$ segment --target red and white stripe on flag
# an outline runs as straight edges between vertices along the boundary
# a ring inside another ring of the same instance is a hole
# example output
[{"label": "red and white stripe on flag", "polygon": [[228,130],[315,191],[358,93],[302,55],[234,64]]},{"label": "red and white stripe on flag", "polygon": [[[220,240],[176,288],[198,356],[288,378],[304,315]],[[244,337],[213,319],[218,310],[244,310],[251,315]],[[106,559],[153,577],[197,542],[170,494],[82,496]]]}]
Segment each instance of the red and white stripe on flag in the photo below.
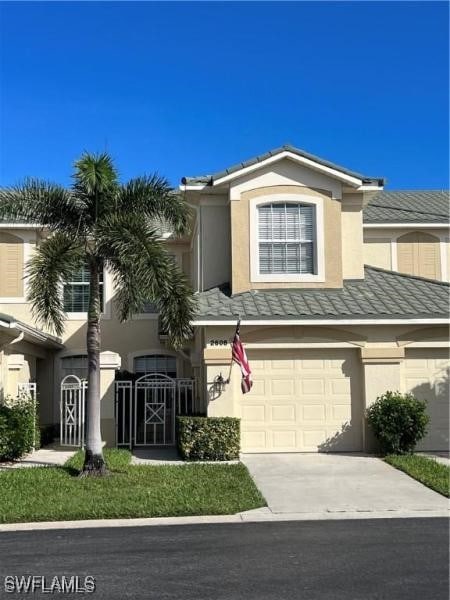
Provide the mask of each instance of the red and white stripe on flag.
[{"label": "red and white stripe on flag", "polygon": [[239,365],[241,372],[242,377],[241,382],[241,389],[243,394],[249,392],[253,384],[251,377],[251,371],[250,367],[245,350],[240,340],[239,332],[239,328],[237,328],[234,338],[232,346],[232,359],[235,363]]}]

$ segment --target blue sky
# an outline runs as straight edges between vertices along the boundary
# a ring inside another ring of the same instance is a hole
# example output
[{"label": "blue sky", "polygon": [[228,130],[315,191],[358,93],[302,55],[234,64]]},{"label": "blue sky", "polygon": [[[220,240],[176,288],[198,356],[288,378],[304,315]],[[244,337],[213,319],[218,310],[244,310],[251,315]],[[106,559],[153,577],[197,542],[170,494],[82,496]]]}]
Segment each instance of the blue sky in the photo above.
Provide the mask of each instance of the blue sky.
[{"label": "blue sky", "polygon": [[181,176],[213,172],[287,142],[370,176],[386,176],[389,189],[448,188],[448,3],[394,2],[161,3],[128,2],[32,3],[11,2],[1,4],[1,93],[0,185],[8,185],[30,175],[68,184],[73,161],[83,150],[96,151],[108,150],[115,158],[123,179],[156,170],[177,185]]}]

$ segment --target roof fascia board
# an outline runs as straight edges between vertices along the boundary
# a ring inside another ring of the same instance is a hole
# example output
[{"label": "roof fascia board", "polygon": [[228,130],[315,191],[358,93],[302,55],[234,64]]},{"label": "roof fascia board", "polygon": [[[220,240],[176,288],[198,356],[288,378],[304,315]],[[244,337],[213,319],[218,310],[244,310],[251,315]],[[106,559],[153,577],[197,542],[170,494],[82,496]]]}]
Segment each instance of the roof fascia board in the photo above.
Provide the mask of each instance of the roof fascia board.
[{"label": "roof fascia board", "polygon": [[13,229],[42,229],[43,227],[42,225],[38,224],[24,223],[20,223],[0,222],[0,229],[4,228]]},{"label": "roof fascia board", "polygon": [[374,192],[383,191],[385,187],[374,184],[375,185],[363,184],[355,189],[353,188],[349,190],[343,189],[344,194],[347,190],[349,193],[356,192],[361,192],[372,191]]},{"label": "roof fascia board", "polygon": [[289,159],[323,173],[341,181],[348,183],[352,187],[359,187],[363,185],[363,180],[351,176],[321,164],[317,162],[285,150],[266,159],[243,168],[239,170],[224,176],[212,182],[212,186],[220,185],[241,177],[246,174],[250,173],[285,158]]},{"label": "roof fascia board", "polygon": [[46,334],[24,324],[16,321],[7,322],[3,320],[0,320],[0,326],[8,329],[12,329],[21,332],[25,335],[30,337],[33,341],[37,341],[51,346],[57,348],[62,348],[63,344],[53,339],[49,338]]},{"label": "roof fascia board", "polygon": [[204,189],[209,186],[206,184],[191,184],[187,185],[181,184],[179,186],[179,190],[184,192],[185,191],[200,191]]},{"label": "roof fascia board", "polygon": [[422,222],[400,223],[387,222],[385,223],[363,223],[363,227],[369,229],[393,229],[397,228],[422,229],[450,229],[450,224],[442,223],[430,223]]},{"label": "roof fascia board", "polygon": [[[420,325],[424,324],[431,325],[448,325],[449,320],[444,318],[420,318],[418,319],[333,319],[319,320],[308,319],[298,320],[294,319],[278,320],[271,320],[241,319],[241,325],[277,325],[275,326],[312,325],[320,326],[327,325],[407,325],[414,324]],[[235,320],[193,320],[192,326],[214,326],[233,325],[238,319],[237,315]]]}]

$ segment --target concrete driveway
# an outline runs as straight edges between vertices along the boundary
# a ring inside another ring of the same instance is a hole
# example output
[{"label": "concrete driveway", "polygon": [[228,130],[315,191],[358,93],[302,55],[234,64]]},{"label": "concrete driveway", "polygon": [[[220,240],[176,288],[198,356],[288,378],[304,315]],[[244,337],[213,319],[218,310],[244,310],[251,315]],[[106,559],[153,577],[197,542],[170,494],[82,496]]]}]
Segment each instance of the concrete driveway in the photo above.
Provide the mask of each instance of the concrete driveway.
[{"label": "concrete driveway", "polygon": [[414,513],[419,512],[424,516],[428,513],[448,511],[449,503],[447,499],[419,483],[375,457],[358,454],[248,454],[241,456],[266,500],[269,508],[274,514],[301,513],[349,513],[362,512],[366,513],[392,511],[402,513]]}]

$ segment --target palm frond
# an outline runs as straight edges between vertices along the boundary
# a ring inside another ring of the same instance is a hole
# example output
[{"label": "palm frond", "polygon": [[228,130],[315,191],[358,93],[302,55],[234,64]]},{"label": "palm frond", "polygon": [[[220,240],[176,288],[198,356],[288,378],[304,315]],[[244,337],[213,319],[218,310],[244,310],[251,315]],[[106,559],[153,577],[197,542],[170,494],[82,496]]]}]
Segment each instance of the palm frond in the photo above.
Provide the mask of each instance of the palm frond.
[{"label": "palm frond", "polygon": [[112,211],[115,210],[117,192],[119,188],[117,171],[110,156],[106,153],[98,154],[94,154],[84,153],[79,160],[75,162],[75,168],[73,190],[77,197],[81,199],[86,206],[87,218],[90,227],[94,226],[98,219]]},{"label": "palm frond", "polygon": [[27,265],[26,274],[29,284],[28,299],[31,303],[33,314],[37,320],[49,329],[55,331],[57,335],[61,335],[64,329],[65,316],[61,285],[64,280],[69,280],[72,273],[83,265],[86,257],[84,249],[72,238],[63,233],[56,233],[41,243]]},{"label": "palm frond", "polygon": [[122,321],[141,311],[147,302],[154,302],[161,316],[161,324],[175,348],[181,346],[192,334],[190,323],[194,313],[195,306],[191,290],[185,278],[176,265],[157,235],[142,218],[134,214],[127,215],[115,215],[102,222],[97,231],[96,240],[98,251],[105,259],[113,274],[116,291],[116,301],[119,311],[119,316]]},{"label": "palm frond", "polygon": [[180,195],[173,190],[166,179],[154,173],[154,175],[135,178],[122,185],[118,193],[117,205],[118,211],[128,213],[132,212],[156,221],[160,220],[165,221],[170,228],[177,234],[186,234],[189,228],[190,214],[189,208]]},{"label": "palm frond", "polygon": [[95,154],[83,153],[81,157],[75,162],[75,172],[73,176],[75,183],[75,187],[82,188],[87,195],[92,195],[104,193],[117,185],[118,178],[118,174],[111,157],[106,153]]},{"label": "palm frond", "polygon": [[60,230],[68,232],[73,232],[82,229],[84,221],[84,205],[72,193],[61,186],[40,180],[29,178],[19,185],[13,187],[0,189],[0,217],[5,220],[9,219],[26,223],[35,223],[53,230]]}]

